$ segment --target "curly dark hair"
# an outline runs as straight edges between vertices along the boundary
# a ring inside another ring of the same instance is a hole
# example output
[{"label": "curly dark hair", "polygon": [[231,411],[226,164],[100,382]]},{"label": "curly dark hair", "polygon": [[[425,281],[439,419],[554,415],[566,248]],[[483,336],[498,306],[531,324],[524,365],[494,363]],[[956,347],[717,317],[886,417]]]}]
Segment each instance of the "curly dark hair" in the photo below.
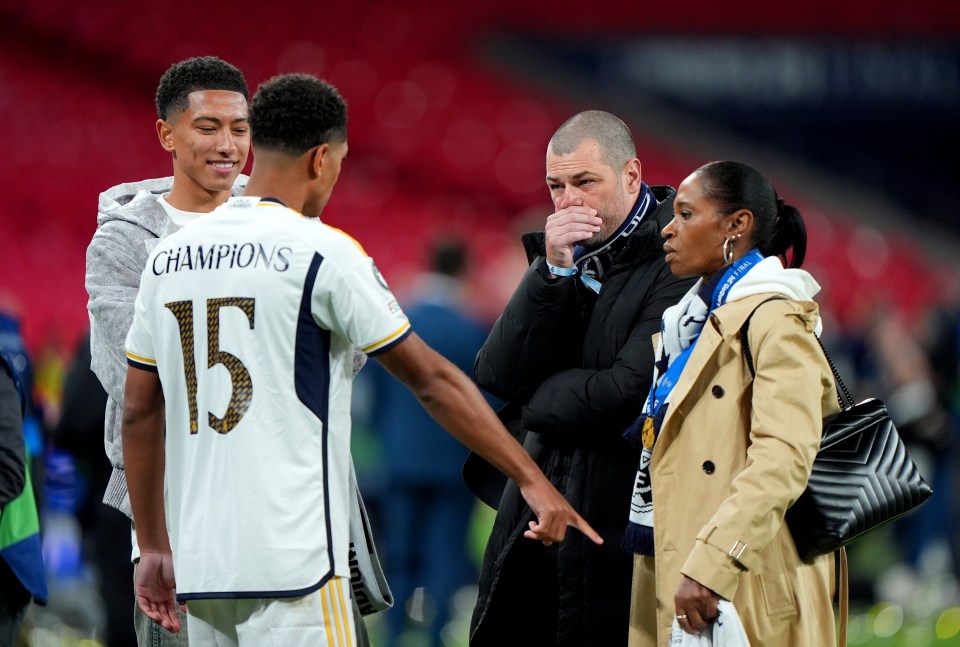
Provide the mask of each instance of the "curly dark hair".
[{"label": "curly dark hair", "polygon": [[181,112],[189,106],[189,94],[196,91],[211,90],[222,90],[236,92],[243,95],[249,102],[250,96],[248,87],[243,75],[238,68],[215,56],[193,57],[174,64],[161,77],[156,93],[155,100],[158,116],[166,121],[169,115]]},{"label": "curly dark hair", "polygon": [[294,73],[276,76],[261,84],[252,101],[250,112],[250,123],[254,147],[299,156],[316,146],[325,143],[347,141],[347,109],[345,101],[334,86],[311,75]]}]

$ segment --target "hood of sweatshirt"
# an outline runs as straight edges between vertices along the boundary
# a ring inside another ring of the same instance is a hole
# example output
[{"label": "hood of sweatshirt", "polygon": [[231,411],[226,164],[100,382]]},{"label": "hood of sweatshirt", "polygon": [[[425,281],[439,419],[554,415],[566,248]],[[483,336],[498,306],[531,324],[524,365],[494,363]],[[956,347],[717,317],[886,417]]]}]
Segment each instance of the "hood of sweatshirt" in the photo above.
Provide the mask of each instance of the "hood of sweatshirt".
[{"label": "hood of sweatshirt", "polygon": [[[159,238],[173,232],[168,230],[172,225],[164,210],[157,200],[160,196],[170,192],[173,185],[173,176],[164,177],[120,184],[101,193],[99,197],[97,226],[113,220],[123,220],[137,225],[149,231]],[[239,195],[245,187],[249,178],[242,174],[237,177],[233,186],[233,195]]]}]

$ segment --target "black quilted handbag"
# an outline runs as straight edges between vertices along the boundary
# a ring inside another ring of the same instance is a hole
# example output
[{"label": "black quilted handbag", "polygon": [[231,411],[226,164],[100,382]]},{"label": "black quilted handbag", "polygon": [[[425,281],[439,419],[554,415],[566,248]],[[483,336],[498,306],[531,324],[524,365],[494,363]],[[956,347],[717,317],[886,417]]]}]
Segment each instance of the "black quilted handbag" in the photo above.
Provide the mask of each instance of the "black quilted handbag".
[{"label": "black quilted handbag", "polygon": [[[825,419],[821,443],[806,490],[786,512],[786,520],[801,560],[807,561],[839,549],[873,529],[908,513],[930,497],[932,491],[907,453],[906,447],[881,401],[872,398],[856,404],[822,344],[818,340],[836,380],[837,395],[842,411]],[[751,374],[756,375],[747,340],[748,317],[741,334],[744,351]]]}]

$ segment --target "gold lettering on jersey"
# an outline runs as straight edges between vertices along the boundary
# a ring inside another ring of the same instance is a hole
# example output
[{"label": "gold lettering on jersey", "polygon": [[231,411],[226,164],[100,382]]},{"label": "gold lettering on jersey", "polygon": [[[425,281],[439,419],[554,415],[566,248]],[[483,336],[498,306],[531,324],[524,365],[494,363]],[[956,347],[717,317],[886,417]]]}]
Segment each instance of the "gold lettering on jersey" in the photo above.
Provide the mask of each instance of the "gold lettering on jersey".
[{"label": "gold lettering on jersey", "polygon": [[259,243],[246,242],[242,243],[198,245],[194,246],[189,245],[160,251],[153,257],[152,270],[155,276],[176,272],[204,270],[235,269],[263,269],[284,272],[290,268],[293,248],[275,246],[268,248]]},{"label": "gold lettering on jersey", "polygon": [[166,302],[165,307],[171,311],[177,320],[180,334],[184,362],[183,363],[189,413],[189,428],[190,434],[198,434],[197,380],[194,345],[193,301]]},{"label": "gold lettering on jersey", "polygon": [[253,387],[251,376],[243,362],[236,356],[220,349],[219,331],[220,327],[220,309],[230,307],[239,308],[247,317],[250,329],[254,329],[255,320],[254,311],[254,298],[231,297],[207,300],[207,333],[209,346],[208,357],[208,369],[220,364],[226,367],[230,375],[233,390],[223,419],[208,411],[208,425],[221,434],[226,434],[234,428],[247,411],[252,401]]},{"label": "gold lettering on jersey", "polygon": [[[255,319],[255,299],[247,297],[230,297],[206,300],[208,357],[207,368],[223,365],[229,373],[232,391],[225,415],[221,418],[208,411],[208,425],[220,434],[225,434],[235,428],[250,407],[253,396],[253,383],[249,370],[238,357],[220,348],[220,313],[223,308],[236,307],[246,315],[250,330],[254,329]],[[165,307],[173,313],[179,326],[184,363],[184,372],[189,414],[189,431],[191,435],[198,433],[198,385],[195,354],[193,300],[166,303]]]}]

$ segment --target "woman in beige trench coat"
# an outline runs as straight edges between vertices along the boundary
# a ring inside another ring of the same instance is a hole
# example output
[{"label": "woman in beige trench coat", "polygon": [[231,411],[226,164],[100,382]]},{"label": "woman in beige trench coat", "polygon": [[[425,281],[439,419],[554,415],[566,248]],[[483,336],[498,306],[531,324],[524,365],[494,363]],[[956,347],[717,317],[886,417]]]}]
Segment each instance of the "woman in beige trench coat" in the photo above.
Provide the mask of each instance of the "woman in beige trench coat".
[{"label": "woman in beige trench coat", "polygon": [[[644,448],[632,504],[627,539],[636,552],[631,609],[630,647],[667,647],[675,617],[683,630],[694,634],[716,620],[718,599],[732,600],[752,647],[824,647],[836,644],[832,599],[834,564],[830,554],[807,564],[799,559],[783,515],[805,488],[819,444],[823,416],[838,410],[831,371],[814,336],[819,326],[818,306],[811,300],[820,287],[800,266],[805,252],[806,234],[798,211],[778,199],[772,185],[753,168],[734,162],[713,162],[698,169],[679,186],[673,220],[664,230],[666,260],[675,275],[702,277],[678,305],[666,311],[658,344],[655,387],[636,426],[627,432],[640,440]],[[740,335],[749,317],[748,340],[756,371],[755,379],[748,368]],[[791,270],[781,265],[790,249]]]}]

